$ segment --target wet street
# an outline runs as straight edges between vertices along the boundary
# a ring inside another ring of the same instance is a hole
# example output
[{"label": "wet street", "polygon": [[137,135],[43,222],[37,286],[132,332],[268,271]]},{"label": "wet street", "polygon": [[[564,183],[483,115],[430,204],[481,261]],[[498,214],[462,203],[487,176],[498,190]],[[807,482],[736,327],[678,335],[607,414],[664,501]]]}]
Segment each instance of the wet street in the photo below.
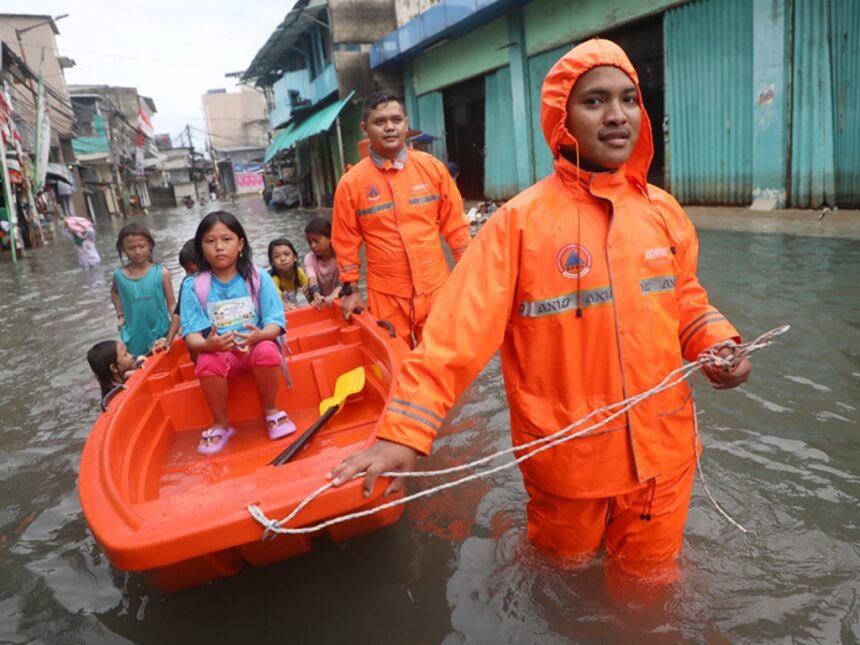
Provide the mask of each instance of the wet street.
[{"label": "wet street", "polygon": [[[410,504],[397,525],[343,544],[318,541],[310,554],[173,595],[156,592],[139,576],[112,569],[90,534],[81,512],[76,485],[79,457],[98,410],[98,388],[84,357],[94,342],[117,337],[109,294],[110,274],[119,261],[113,246],[122,221],[98,221],[97,243],[104,262],[90,272],[79,269],[73,244],[62,238],[27,255],[16,269],[4,255],[0,267],[0,643],[234,643],[238,642],[385,643],[810,642],[860,642],[860,424],[860,241],[783,234],[702,230],[699,274],[713,301],[748,339],[785,323],[793,327],[776,345],[755,355],[752,381],[736,391],[714,392],[700,379],[697,386],[705,481],[720,505],[751,532],[744,534],[722,518],[697,480],[686,531],[681,581],[663,598],[609,595],[600,561],[569,571],[535,552],[525,541],[525,495],[517,469]],[[486,455],[509,445],[508,419],[498,361],[495,357],[448,417],[426,470]],[[302,256],[308,250],[302,229],[313,213],[269,213],[255,197],[221,205],[239,216],[248,231],[257,264],[266,265],[265,246],[273,237],[290,237]],[[156,238],[155,254],[179,282],[178,251],[208,209],[183,207],[140,218]]]}]

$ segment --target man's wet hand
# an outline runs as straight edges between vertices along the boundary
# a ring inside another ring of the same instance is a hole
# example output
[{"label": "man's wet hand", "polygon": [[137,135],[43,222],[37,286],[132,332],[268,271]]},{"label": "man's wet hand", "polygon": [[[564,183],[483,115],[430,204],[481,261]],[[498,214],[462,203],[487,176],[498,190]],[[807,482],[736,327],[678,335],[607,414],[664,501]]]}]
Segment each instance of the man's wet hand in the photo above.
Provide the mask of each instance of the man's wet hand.
[{"label": "man's wet hand", "polygon": [[[332,480],[333,486],[339,486],[351,480],[357,473],[366,472],[363,488],[364,497],[369,497],[378,476],[384,472],[409,472],[415,469],[416,460],[418,452],[414,449],[404,445],[380,439],[369,448],[363,451],[351,455],[345,459],[326,476]],[[405,477],[394,477],[385,492],[384,496],[397,492],[405,488]]]},{"label": "man's wet hand", "polygon": [[341,309],[344,320],[349,320],[352,314],[362,312],[365,308],[365,304],[358,292],[353,292],[353,293],[343,297],[340,302]]},{"label": "man's wet hand", "polygon": [[[717,365],[706,365],[702,368],[704,373],[715,389],[730,389],[738,386],[746,382],[750,377],[752,366],[748,358],[745,357],[730,367]],[[724,358],[729,357],[734,351],[730,348],[724,348],[718,352],[718,355]]]}]

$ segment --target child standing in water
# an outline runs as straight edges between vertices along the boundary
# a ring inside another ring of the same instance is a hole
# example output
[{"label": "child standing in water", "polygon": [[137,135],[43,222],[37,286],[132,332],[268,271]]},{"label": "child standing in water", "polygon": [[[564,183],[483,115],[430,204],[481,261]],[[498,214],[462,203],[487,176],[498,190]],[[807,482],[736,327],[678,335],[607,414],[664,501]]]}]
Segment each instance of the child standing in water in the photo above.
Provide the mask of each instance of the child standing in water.
[{"label": "child standing in water", "polygon": [[252,265],[251,248],[241,223],[230,212],[216,211],[208,214],[199,224],[195,237],[195,248],[202,271],[191,280],[186,280],[182,287],[181,310],[181,325],[189,351],[198,352],[196,373],[213,416],[213,425],[203,433],[197,449],[200,454],[214,454],[223,450],[236,431],[230,426],[227,410],[229,386],[227,379],[247,368],[253,371],[265,416],[269,439],[275,440],[296,432],[296,427],[285,412],[276,408],[275,403],[279,382],[282,353],[275,340],[285,331],[284,310],[271,276]]},{"label": "child standing in water", "polygon": [[92,222],[85,218],[73,216],[69,216],[64,219],[63,234],[74,243],[78,254],[79,263],[83,269],[88,269],[100,264],[101,260],[95,244],[95,230]]},{"label": "child standing in water", "polygon": [[298,306],[297,297],[299,288],[307,295],[308,278],[305,272],[298,264],[298,256],[295,247],[288,239],[278,238],[270,242],[268,248],[268,257],[271,268],[270,274],[282,300],[286,311],[294,309]]},{"label": "child standing in water", "polygon": [[144,357],[135,358],[128,350],[123,342],[112,341],[102,341],[91,347],[87,354],[87,360],[100,385],[101,393],[103,398],[117,386],[122,384],[130,377],[134,370],[142,364]]},{"label": "child standing in water", "polygon": [[116,247],[122,263],[124,254],[129,262],[114,271],[111,289],[111,298],[116,310],[118,326],[123,341],[134,356],[163,348],[170,323],[170,314],[175,302],[169,271],[153,261],[154,240],[147,228],[137,222],[123,226],[118,236]]},{"label": "child standing in water", "polygon": [[339,297],[342,286],[339,281],[339,272],[337,266],[335,253],[331,243],[332,226],[330,221],[320,217],[312,219],[306,226],[305,231],[307,241],[311,251],[305,256],[304,263],[306,270],[309,284],[308,291],[310,303],[316,308],[320,309],[331,307],[335,299]]}]

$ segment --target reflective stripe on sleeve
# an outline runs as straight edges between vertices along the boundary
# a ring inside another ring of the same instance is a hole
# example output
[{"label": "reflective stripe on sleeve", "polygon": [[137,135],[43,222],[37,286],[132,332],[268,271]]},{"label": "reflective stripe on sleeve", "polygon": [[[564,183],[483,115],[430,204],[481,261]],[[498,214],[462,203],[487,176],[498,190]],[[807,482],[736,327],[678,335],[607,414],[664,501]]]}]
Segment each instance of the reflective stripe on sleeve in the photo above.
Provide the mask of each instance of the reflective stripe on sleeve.
[{"label": "reflective stripe on sleeve", "polygon": [[434,431],[438,431],[440,426],[430,421],[425,418],[418,415],[402,409],[396,407],[392,405],[389,407],[388,411],[403,415],[423,424],[428,426],[434,430]]}]

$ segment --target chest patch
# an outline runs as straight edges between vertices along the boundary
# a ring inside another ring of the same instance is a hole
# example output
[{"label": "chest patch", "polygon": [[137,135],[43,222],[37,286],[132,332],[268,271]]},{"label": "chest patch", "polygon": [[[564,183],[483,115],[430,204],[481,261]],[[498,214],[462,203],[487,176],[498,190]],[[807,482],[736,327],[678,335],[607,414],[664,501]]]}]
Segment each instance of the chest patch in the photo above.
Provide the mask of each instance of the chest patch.
[{"label": "chest patch", "polygon": [[556,262],[557,268],[564,277],[570,279],[574,279],[583,277],[589,273],[592,265],[592,256],[589,250],[580,244],[573,243],[566,245],[560,249],[557,255]]},{"label": "chest patch", "polygon": [[669,263],[671,260],[671,256],[670,249],[666,247],[657,247],[646,249],[644,253],[644,259],[646,264],[651,265],[657,265]]},{"label": "chest patch", "polygon": [[381,195],[378,189],[375,185],[371,185],[367,193],[367,197],[369,201],[377,201],[381,196]]}]

